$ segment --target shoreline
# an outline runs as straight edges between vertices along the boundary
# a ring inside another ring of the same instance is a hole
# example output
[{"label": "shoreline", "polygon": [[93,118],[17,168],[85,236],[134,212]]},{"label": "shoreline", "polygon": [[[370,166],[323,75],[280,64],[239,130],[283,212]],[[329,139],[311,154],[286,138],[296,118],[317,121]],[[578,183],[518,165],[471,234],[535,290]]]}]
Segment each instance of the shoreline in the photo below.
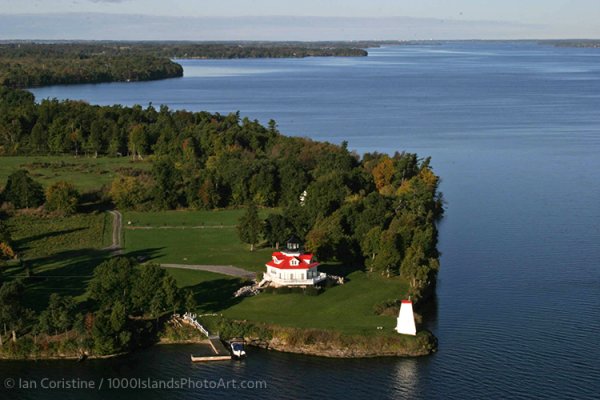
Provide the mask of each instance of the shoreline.
[{"label": "shoreline", "polygon": [[[392,339],[392,343],[379,347],[377,351],[370,348],[361,348],[357,343],[345,345],[316,343],[309,344],[303,343],[291,344],[282,335],[266,340],[255,338],[245,338],[247,346],[272,351],[318,357],[344,359],[374,358],[381,357],[400,357],[407,358],[428,356],[438,351],[437,339],[430,331],[424,330],[418,332],[414,340],[418,342],[413,346],[403,346],[399,343],[395,343],[393,336],[383,338]],[[209,345],[209,338],[179,339],[170,339],[162,337],[156,342],[146,347],[134,349],[129,351],[106,355],[90,355],[84,352],[85,358],[81,361],[94,360],[105,360],[129,355],[141,350],[150,350],[155,346],[184,345]],[[79,361],[82,353],[75,354],[49,355],[31,355],[23,357],[15,357],[0,353],[0,361],[57,361],[61,360],[70,361]],[[397,337],[412,340],[412,337],[402,335]],[[359,336],[368,340],[375,338],[368,336]]]}]

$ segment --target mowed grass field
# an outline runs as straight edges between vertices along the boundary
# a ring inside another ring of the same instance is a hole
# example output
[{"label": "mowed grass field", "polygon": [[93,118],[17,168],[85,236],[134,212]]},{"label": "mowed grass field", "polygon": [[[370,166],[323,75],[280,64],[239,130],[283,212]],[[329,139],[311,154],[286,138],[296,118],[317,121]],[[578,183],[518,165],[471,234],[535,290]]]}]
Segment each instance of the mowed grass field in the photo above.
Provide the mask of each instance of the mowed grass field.
[{"label": "mowed grass field", "polygon": [[406,282],[398,278],[387,279],[377,276],[370,276],[362,271],[354,271],[347,276],[348,281],[344,285],[336,286],[327,289],[316,297],[297,293],[282,294],[262,293],[257,296],[244,298],[240,303],[231,306],[222,313],[227,317],[239,320],[257,321],[290,327],[328,329],[335,330],[350,334],[374,334],[378,332],[377,327],[381,326],[389,333],[397,325],[394,317],[375,315],[374,306],[387,300],[400,299],[406,295],[408,287]]},{"label": "mowed grass field", "polygon": [[[244,283],[241,279],[208,272],[183,269],[167,269],[168,273],[174,276],[179,286],[193,290],[198,307],[196,313],[222,313],[228,318],[269,323],[288,327],[330,329],[352,334],[382,334],[376,328],[382,326],[389,333],[395,325],[395,318],[375,315],[374,306],[385,301],[406,297],[408,285],[399,278],[387,279],[370,275],[360,270],[349,270],[342,265],[322,266],[322,271],[347,276],[347,283],[329,288],[317,296],[294,293],[284,294],[262,293],[258,296],[235,299],[232,294]],[[50,294],[55,292],[65,295],[73,295],[80,301],[85,301],[87,285],[97,265],[111,255],[104,249],[111,244],[112,216],[107,213],[90,213],[61,218],[40,215],[22,214],[11,217],[8,222],[13,235],[16,249],[23,258],[23,264],[11,263],[3,269],[3,278],[31,277],[27,280],[26,306],[39,311],[46,307]],[[244,210],[210,211],[125,212],[123,218],[125,255],[146,257],[150,261],[167,263],[233,265],[257,272],[264,272],[264,263],[269,260],[272,249],[263,247],[253,253],[237,236],[236,225]],[[261,210],[262,218],[274,210]]]},{"label": "mowed grass field", "polygon": [[81,300],[85,299],[86,287],[95,267],[109,256],[109,252],[102,250],[110,244],[110,232],[112,228],[112,217],[106,213],[93,213],[64,217],[24,214],[13,216],[7,221],[12,234],[15,248],[22,259],[22,263],[9,262],[2,272],[4,278],[24,278],[30,276],[26,281],[26,306],[38,310],[45,308],[50,294],[55,293],[74,296]]},{"label": "mowed grass field", "polygon": [[61,180],[67,181],[73,184],[81,191],[96,189],[111,182],[118,174],[120,170],[129,169],[151,169],[151,162],[132,161],[126,157],[117,158],[101,157],[95,159],[91,157],[65,155],[67,156],[22,156],[10,157],[4,156],[0,157],[0,185],[4,186],[9,175],[19,169],[25,169],[29,171],[31,176],[43,185],[47,186]]},{"label": "mowed grass field", "polygon": [[[257,272],[264,270],[264,265],[271,257],[272,248],[259,248],[251,252],[248,245],[244,243],[239,239],[236,227],[239,219],[245,211],[241,209],[235,210],[201,211],[126,212],[123,214],[124,228],[124,246],[127,252],[143,256],[153,261],[164,263],[189,264],[233,265]],[[260,217],[264,219],[271,210],[260,210]]]},{"label": "mowed grass field", "polygon": [[166,270],[176,279],[178,286],[192,290],[194,294],[198,307],[194,312],[201,314],[206,313],[219,313],[239,302],[241,300],[233,298],[233,293],[245,283],[241,279],[204,271],[199,271],[170,268]]}]

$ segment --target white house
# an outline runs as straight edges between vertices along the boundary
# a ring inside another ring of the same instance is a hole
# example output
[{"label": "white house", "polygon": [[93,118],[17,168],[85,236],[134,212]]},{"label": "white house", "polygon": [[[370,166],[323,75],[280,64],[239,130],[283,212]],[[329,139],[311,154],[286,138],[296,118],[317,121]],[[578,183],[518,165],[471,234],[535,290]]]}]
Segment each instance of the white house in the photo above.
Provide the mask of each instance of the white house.
[{"label": "white house", "polygon": [[272,253],[272,260],[266,263],[266,271],[264,274],[264,279],[271,282],[272,286],[312,286],[326,279],[326,274],[318,272],[319,263],[315,261],[312,254],[304,253],[299,241],[292,236],[288,241],[285,249]]}]

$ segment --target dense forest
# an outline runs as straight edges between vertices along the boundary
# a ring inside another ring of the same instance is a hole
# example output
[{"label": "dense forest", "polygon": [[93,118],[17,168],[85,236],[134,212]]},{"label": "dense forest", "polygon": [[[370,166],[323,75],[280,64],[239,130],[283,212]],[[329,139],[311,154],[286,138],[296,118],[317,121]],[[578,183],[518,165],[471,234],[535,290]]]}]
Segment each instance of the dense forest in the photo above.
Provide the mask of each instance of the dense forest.
[{"label": "dense forest", "polygon": [[[85,42],[48,44],[40,43],[19,42],[0,44],[0,85],[15,88],[22,88],[58,84],[94,83],[121,81],[144,81],[183,76],[183,68],[170,58],[269,58],[327,56],[366,56],[367,52],[348,43],[339,44],[326,42],[315,44],[258,42],[240,43],[153,42],[149,43],[129,42]],[[370,44],[364,41],[363,45]]]},{"label": "dense forest", "polygon": [[442,199],[437,190],[439,178],[432,172],[428,158],[420,161],[415,154],[397,153],[391,156],[374,153],[360,157],[347,149],[346,144],[340,146],[308,139],[281,135],[274,120],[267,127],[234,113],[226,115],[148,107],[95,106],[79,101],[44,100],[37,105],[32,94],[26,91],[0,88],[0,154],[69,154],[86,157],[129,157],[133,160],[152,159],[152,169],[146,173],[138,170],[124,171],[104,192],[118,208],[142,210],[187,208],[206,209],[244,206],[251,204],[261,207],[281,207],[284,211],[267,219],[267,238],[274,242],[282,240],[292,232],[306,239],[307,246],[323,260],[338,260],[350,264],[362,265],[387,276],[402,275],[411,281],[416,297],[434,281],[437,269],[436,230],[435,221],[442,215]]}]

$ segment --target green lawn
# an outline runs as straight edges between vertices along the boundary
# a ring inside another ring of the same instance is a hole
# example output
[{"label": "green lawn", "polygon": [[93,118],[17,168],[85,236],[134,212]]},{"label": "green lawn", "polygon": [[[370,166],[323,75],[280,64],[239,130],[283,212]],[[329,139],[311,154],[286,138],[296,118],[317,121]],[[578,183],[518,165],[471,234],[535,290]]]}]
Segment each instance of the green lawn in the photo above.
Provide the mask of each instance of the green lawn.
[{"label": "green lawn", "polygon": [[[298,294],[275,294],[263,293],[258,296],[241,299],[232,299],[232,293],[242,284],[237,279],[199,271],[169,269],[181,286],[194,288],[201,313],[222,313],[229,318],[262,322],[292,327],[307,328],[335,329],[348,333],[361,333],[377,331],[379,325],[390,331],[395,325],[395,318],[374,314],[374,305],[388,300],[403,298],[407,292],[408,284],[399,278],[389,279],[368,276],[365,272],[355,271],[349,274],[346,285],[329,288],[318,296]],[[252,253],[238,238],[235,226],[243,210],[209,211],[125,212],[124,217],[125,228],[124,233],[126,250],[131,254],[148,256],[154,261],[168,263],[233,265],[259,272],[264,271],[264,263],[269,260],[272,249],[263,247]],[[347,275],[342,265],[321,268],[339,275]],[[268,211],[263,210],[261,217],[265,216]]]},{"label": "green lawn", "polygon": [[75,185],[82,191],[100,188],[103,184],[108,184],[118,175],[119,171],[127,169],[149,169],[151,165],[149,162],[134,162],[125,157],[119,158],[100,157],[95,159],[91,157],[66,155],[68,156],[22,156],[10,157],[6,156],[0,157],[0,185],[4,186],[9,175],[19,169],[27,169],[33,178],[46,186],[61,180],[65,180]]},{"label": "green lawn", "polygon": [[244,284],[241,279],[204,271],[198,271],[183,269],[174,269],[170,268],[166,270],[176,279],[179,287],[185,287],[194,291],[195,296],[198,307],[194,312],[201,313],[219,313],[223,310],[239,302],[241,300],[233,298],[233,293]]},{"label": "green lawn", "polygon": [[[219,211],[175,211],[153,212],[124,212],[124,245],[127,252],[134,255],[143,255],[154,261],[165,263],[233,265],[241,267],[254,271],[263,271],[265,262],[269,261],[272,250],[268,248],[261,248],[250,253],[248,245],[243,243],[239,240],[235,225],[245,210],[223,210]],[[265,217],[270,210],[261,210],[261,218]],[[144,227],[152,227],[152,229],[140,229]]]},{"label": "green lawn", "polygon": [[106,212],[95,214],[80,214],[70,217],[57,217],[30,215],[16,215],[7,220],[12,233],[15,249],[24,261],[22,265],[11,263],[3,270],[3,275],[8,278],[26,277],[28,269],[33,277],[27,281],[26,305],[37,310],[44,308],[51,293],[56,292],[85,298],[85,291],[94,267],[108,257],[108,252],[101,250],[108,245],[106,232],[112,228],[112,219]]},{"label": "green lawn", "polygon": [[[229,210],[203,211],[188,211],[184,210],[178,211],[140,212],[127,211],[123,213],[126,225],[130,220],[132,226],[150,226],[154,227],[175,226],[183,227],[202,226],[227,226],[232,227],[237,225],[240,218],[244,213],[246,209],[233,209]],[[259,217],[264,218],[269,214],[268,210],[259,210]]]},{"label": "green lawn", "polygon": [[408,285],[399,278],[387,279],[379,277],[371,277],[361,271],[356,271],[348,275],[348,282],[343,285],[326,289],[323,293],[317,296],[311,296],[300,294],[276,294],[262,293],[257,296],[246,298],[238,304],[231,307],[223,312],[225,316],[233,319],[265,322],[283,326],[305,328],[334,329],[347,333],[371,333],[376,332],[378,326],[382,326],[389,331],[394,328],[396,323],[395,318],[376,315],[373,310],[374,305],[387,300],[402,298],[407,293]]},{"label": "green lawn", "polygon": [[[407,291],[407,283],[398,278],[388,279],[369,275],[359,270],[350,271],[339,265],[322,266],[323,271],[348,276],[346,284],[329,288],[317,296],[298,294],[279,294],[263,293],[257,296],[240,299],[233,298],[233,293],[244,283],[239,279],[208,272],[180,269],[167,269],[175,277],[179,286],[193,289],[198,305],[197,313],[222,313],[228,318],[261,322],[291,327],[305,328],[334,329],[346,333],[374,333],[379,325],[390,331],[396,325],[393,317],[379,316],[374,313],[374,305],[388,300],[403,298]],[[109,245],[113,218],[107,213],[91,213],[62,218],[27,215],[13,216],[9,221],[17,251],[23,256],[24,265],[10,264],[3,272],[4,278],[26,277],[28,269],[35,276],[27,282],[26,306],[38,310],[44,309],[50,294],[55,292],[77,296],[84,301],[86,288],[94,267],[110,255],[103,248]],[[238,239],[235,225],[243,210],[226,210],[214,212],[208,211],[139,213],[128,212],[124,214],[126,254],[134,256],[144,255],[155,261],[186,264],[208,264],[235,265],[259,272],[264,270],[264,264],[270,257],[271,249],[265,248],[252,252]],[[130,229],[150,226],[152,229]]]}]

